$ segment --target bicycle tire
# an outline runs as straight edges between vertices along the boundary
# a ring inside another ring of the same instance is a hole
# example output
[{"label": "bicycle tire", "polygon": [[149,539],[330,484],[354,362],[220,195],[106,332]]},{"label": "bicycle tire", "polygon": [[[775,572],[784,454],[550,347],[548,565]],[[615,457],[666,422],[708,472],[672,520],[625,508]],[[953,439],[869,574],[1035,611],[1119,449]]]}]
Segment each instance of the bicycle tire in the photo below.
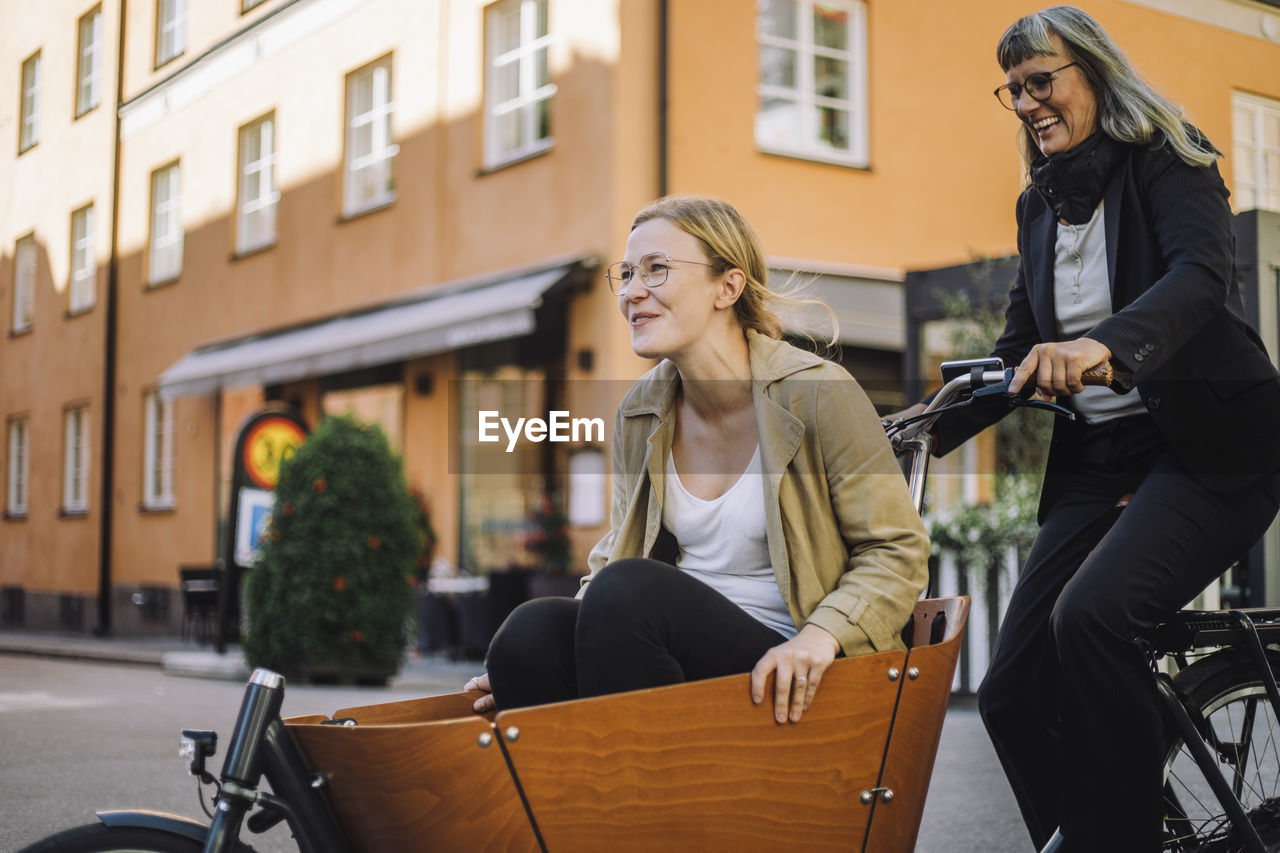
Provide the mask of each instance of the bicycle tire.
[{"label": "bicycle tire", "polygon": [[[1173,682],[1184,699],[1204,717],[1218,743],[1211,745],[1219,770],[1233,787],[1269,853],[1280,852],[1280,727],[1251,654],[1245,648],[1228,648],[1199,659],[1176,675]],[[1235,853],[1243,848],[1229,837],[1230,823],[1204,779],[1203,773],[1186,751],[1180,735],[1171,729],[1165,761],[1165,838],[1163,850],[1173,853]],[[1280,652],[1268,649],[1267,656],[1273,672],[1280,672]]]},{"label": "bicycle tire", "polygon": [[98,823],[68,829],[34,843],[22,849],[17,853],[201,853],[204,845],[190,838],[161,830],[147,827],[112,827]]}]

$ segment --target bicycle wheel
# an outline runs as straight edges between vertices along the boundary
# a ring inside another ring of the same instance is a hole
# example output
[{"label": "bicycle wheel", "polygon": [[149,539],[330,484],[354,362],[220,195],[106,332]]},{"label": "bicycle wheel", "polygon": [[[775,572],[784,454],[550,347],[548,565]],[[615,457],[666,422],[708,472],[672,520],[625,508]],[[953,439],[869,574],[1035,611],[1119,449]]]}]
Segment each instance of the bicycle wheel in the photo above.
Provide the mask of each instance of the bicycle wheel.
[{"label": "bicycle wheel", "polygon": [[[1181,693],[1205,720],[1204,732],[1218,769],[1242,803],[1268,851],[1280,851],[1280,726],[1252,658],[1246,649],[1232,648],[1202,658],[1179,673],[1174,680]],[[1200,770],[1176,731],[1171,735],[1165,765],[1165,850],[1183,853],[1233,853],[1244,848],[1230,837],[1230,823]],[[1268,659],[1274,671],[1280,671],[1280,653],[1268,650]]]},{"label": "bicycle wheel", "polygon": [[201,853],[204,845],[190,838],[155,829],[140,827],[111,827],[98,823],[69,829],[41,840],[23,849],[18,853]]}]

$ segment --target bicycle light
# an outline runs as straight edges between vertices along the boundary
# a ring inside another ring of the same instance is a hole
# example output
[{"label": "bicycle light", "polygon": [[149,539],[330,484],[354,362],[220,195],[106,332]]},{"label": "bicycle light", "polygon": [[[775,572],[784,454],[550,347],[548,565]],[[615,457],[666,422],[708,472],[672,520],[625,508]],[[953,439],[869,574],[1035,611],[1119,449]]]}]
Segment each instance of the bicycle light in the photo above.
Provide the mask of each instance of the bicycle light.
[{"label": "bicycle light", "polygon": [[207,774],[204,766],[206,758],[212,757],[216,753],[217,735],[215,731],[188,730],[183,729],[180,736],[179,755],[189,761],[188,770],[191,775],[197,776],[203,779]]}]

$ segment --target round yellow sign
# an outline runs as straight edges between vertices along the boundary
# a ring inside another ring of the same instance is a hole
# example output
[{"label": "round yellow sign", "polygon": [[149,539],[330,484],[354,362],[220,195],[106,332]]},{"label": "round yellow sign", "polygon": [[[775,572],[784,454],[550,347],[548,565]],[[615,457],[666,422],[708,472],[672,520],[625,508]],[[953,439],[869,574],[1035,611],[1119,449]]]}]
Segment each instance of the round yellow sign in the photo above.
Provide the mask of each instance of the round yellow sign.
[{"label": "round yellow sign", "polygon": [[259,488],[274,489],[279,477],[279,469],[282,461],[292,455],[297,446],[305,440],[305,431],[291,419],[280,416],[267,416],[253,425],[245,439],[243,454],[244,467],[250,478]]}]

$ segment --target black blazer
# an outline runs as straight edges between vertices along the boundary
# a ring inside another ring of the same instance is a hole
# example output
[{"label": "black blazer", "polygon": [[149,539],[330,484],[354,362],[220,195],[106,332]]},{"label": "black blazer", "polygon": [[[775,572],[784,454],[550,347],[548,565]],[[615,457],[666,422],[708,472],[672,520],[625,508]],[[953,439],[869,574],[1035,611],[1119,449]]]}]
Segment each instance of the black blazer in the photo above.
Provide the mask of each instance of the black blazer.
[{"label": "black blazer", "polygon": [[[1110,348],[1115,369],[1130,373],[1137,392],[1184,468],[1211,489],[1239,488],[1280,467],[1280,378],[1255,331],[1246,324],[1234,261],[1234,239],[1228,195],[1216,165],[1191,167],[1169,150],[1127,145],[1107,183],[1103,198],[1108,271],[1114,314],[1085,334]],[[1017,202],[1019,266],[1006,313],[1006,325],[992,352],[1015,367],[1035,344],[1065,339],[1057,333],[1053,275],[1057,219],[1036,188],[1027,188]],[[1041,521],[1056,501],[1065,477],[1071,473],[1082,426],[1058,418],[1053,435],[1039,511]],[[976,410],[937,424],[937,454],[945,453],[1008,412]]]}]

